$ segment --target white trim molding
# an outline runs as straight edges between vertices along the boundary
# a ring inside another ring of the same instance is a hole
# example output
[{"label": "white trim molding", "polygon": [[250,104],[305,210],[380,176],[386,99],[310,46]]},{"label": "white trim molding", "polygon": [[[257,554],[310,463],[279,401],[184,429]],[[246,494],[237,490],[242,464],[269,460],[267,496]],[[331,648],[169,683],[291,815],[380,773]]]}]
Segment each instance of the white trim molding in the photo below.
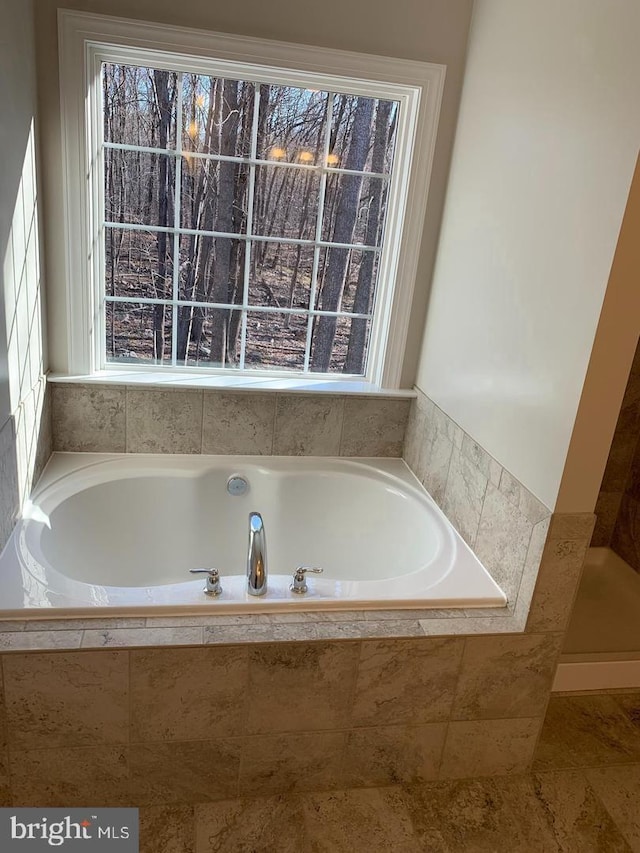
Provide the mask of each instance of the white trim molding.
[{"label": "white trim molding", "polygon": [[[59,9],[60,76],[65,228],[65,281],[60,291],[65,293],[69,334],[67,345],[68,375],[89,375],[106,368],[99,358],[103,337],[101,307],[95,282],[101,281],[102,251],[100,212],[103,190],[100,178],[100,93],[96,89],[96,70],[103,61],[130,63],[135,59],[156,67],[238,78],[239,68],[243,79],[306,87],[310,85],[325,90],[399,101],[397,138],[389,192],[387,227],[390,236],[381,253],[378,290],[365,380],[378,388],[398,388],[407,337],[446,67],[441,65],[258,39]],[[317,374],[318,381],[327,381],[327,374]],[[305,379],[313,381],[316,375],[306,374]],[[333,374],[331,380],[338,383],[341,377]]]}]

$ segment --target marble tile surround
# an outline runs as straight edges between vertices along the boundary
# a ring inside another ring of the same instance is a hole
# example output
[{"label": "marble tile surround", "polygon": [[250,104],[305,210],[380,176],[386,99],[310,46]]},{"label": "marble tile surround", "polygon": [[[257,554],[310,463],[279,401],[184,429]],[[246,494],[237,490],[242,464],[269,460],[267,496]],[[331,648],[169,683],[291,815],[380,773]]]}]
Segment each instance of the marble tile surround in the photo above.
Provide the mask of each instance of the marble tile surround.
[{"label": "marble tile surround", "polygon": [[[520,773],[529,767],[540,728],[559,644],[559,634],[504,636],[279,643],[224,646],[1,654],[2,688],[0,695],[0,781],[7,779],[15,804],[72,805],[90,791],[93,804],[176,805],[218,801],[249,793],[265,794],[426,781],[464,776]],[[496,685],[487,697],[486,682]]]},{"label": "marble tile surround", "polygon": [[[545,542],[560,539],[568,541],[584,538],[584,532],[590,535],[594,520],[591,514],[575,516],[575,531],[565,524],[564,532],[549,532],[552,512],[417,388],[417,397],[412,403],[408,422],[403,456],[407,464],[505,592],[509,600],[508,615],[524,628],[538,574],[542,578],[559,569],[557,549],[544,552],[545,572],[541,567]],[[570,604],[581,566],[581,561],[578,570],[562,572],[560,596],[552,596],[540,585],[540,592],[547,598],[536,602],[539,620],[556,628]],[[477,620],[490,614],[467,611],[467,615],[480,628]],[[539,614],[542,609],[548,615],[544,618]]]},{"label": "marble tile surround", "polygon": [[248,391],[236,392],[195,389],[155,388],[100,384],[86,385],[53,382],[52,387],[53,449],[64,451],[177,453],[401,457],[411,400],[403,397],[358,397]]}]

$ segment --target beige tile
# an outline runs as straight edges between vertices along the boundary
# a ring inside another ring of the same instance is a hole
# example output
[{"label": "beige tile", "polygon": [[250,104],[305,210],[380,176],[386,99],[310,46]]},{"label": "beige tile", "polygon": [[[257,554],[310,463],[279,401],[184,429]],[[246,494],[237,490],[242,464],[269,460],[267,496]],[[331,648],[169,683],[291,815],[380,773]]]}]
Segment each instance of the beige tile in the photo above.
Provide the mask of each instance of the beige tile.
[{"label": "beige tile", "polygon": [[240,794],[249,796],[264,795],[293,791],[325,790],[342,786],[342,761],[344,750],[345,734],[341,732],[307,732],[299,734],[269,735],[244,739],[240,776]]},{"label": "beige tile", "polygon": [[530,782],[553,835],[561,850],[567,853],[585,853],[585,851],[606,851],[606,853],[629,853],[629,848],[611,816],[604,807],[581,772],[570,771],[545,773],[534,776]]},{"label": "beige tile", "polygon": [[640,739],[636,729],[612,696],[604,695],[593,696],[551,697],[535,756],[534,771],[640,762]]},{"label": "beige tile", "polygon": [[285,797],[284,796],[219,802],[212,805],[205,804],[196,806],[196,853],[312,853],[305,840],[306,836],[302,812],[302,800],[295,796]]},{"label": "beige tile", "polygon": [[482,472],[460,450],[454,449],[451,459],[442,508],[448,518],[469,545],[473,547],[475,543],[488,481]]},{"label": "beige tile", "polygon": [[427,632],[423,628],[420,620],[414,619],[395,619],[397,620],[388,619],[377,621],[367,619],[362,623],[360,623],[360,637],[365,638],[408,637],[418,638],[425,637]]},{"label": "beige tile", "polygon": [[605,492],[601,491],[598,497],[595,508],[596,520],[591,542],[591,547],[607,547],[610,545],[614,529],[622,498],[622,492]]},{"label": "beige tile", "polygon": [[[169,646],[202,645],[203,639],[203,629],[199,627],[170,627],[162,628],[147,627],[143,628],[120,628],[97,630],[83,630],[82,635],[82,648],[129,648],[149,646]],[[58,635],[64,632],[51,632]]]},{"label": "beige tile", "polygon": [[623,712],[631,724],[640,732],[640,692],[631,692],[629,693],[621,693],[613,694],[613,698],[618,706]]},{"label": "beige tile", "polygon": [[440,775],[444,779],[513,774],[526,772],[530,764],[540,728],[541,720],[536,718],[450,722],[444,749]]},{"label": "beige tile", "polygon": [[423,443],[418,455],[417,474],[422,483],[438,505],[442,507],[454,445],[446,430],[440,429],[435,421],[431,421],[427,419]]},{"label": "beige tile", "polygon": [[131,805],[128,787],[127,747],[102,747],[22,750],[11,754],[11,764],[14,805],[22,807],[82,807],[88,805],[110,807]]},{"label": "beige tile", "polygon": [[204,628],[204,641],[207,645],[259,643],[264,644],[282,641],[303,641],[319,639],[316,625],[309,623],[289,624],[263,623],[255,625],[223,625],[219,626],[209,625]]},{"label": "beige tile", "polygon": [[544,714],[561,644],[561,635],[549,634],[535,635],[524,635],[485,637],[470,637],[466,640],[456,695],[452,711],[452,719],[494,719],[500,716],[511,718],[540,716]]},{"label": "beige tile", "polygon": [[445,433],[454,446],[458,449],[462,448],[465,432],[443,411],[437,405],[433,404],[431,411],[431,418],[436,428],[441,432]]},{"label": "beige tile", "polygon": [[602,768],[587,770],[586,774],[587,778],[633,851],[640,851],[640,810],[638,802],[640,787],[640,764],[631,766]]},{"label": "beige tile", "polygon": [[[530,608],[544,550],[547,539],[550,522],[550,517],[534,525],[530,539],[516,602],[518,615],[525,619]],[[514,602],[510,602],[512,607]]]},{"label": "beige tile", "polygon": [[4,668],[8,731],[12,748],[39,748],[93,746],[101,744],[125,743],[128,739],[129,708],[128,685],[128,656],[126,652],[76,652],[51,654],[9,655],[4,658]]},{"label": "beige tile", "polygon": [[539,500],[508,471],[503,469],[499,487],[501,492],[521,513],[529,521],[535,525],[552,515],[550,508],[548,508]]},{"label": "beige tile", "polygon": [[344,400],[344,419],[340,451],[341,456],[366,456],[397,457],[401,456],[411,401],[404,399],[387,399],[350,397]]},{"label": "beige tile", "polygon": [[127,388],[126,409],[127,425],[126,448],[128,452],[163,453],[201,453],[202,440],[203,392],[194,390],[168,390]]},{"label": "beige tile", "polygon": [[213,736],[219,737],[240,735],[244,722],[246,689],[248,681],[248,653],[245,647],[223,647],[219,648],[153,649],[131,652],[131,741],[204,740]]},{"label": "beige tile", "polygon": [[353,703],[352,723],[359,726],[409,723],[414,724],[446,720],[450,713],[463,646],[462,639],[426,639],[384,640],[363,642]]},{"label": "beige tile", "polygon": [[403,457],[407,465],[418,478],[422,480],[424,472],[418,472],[418,462],[421,448],[425,440],[426,422],[426,415],[423,409],[419,405],[416,399],[411,402],[403,448]]},{"label": "beige tile", "polygon": [[418,470],[422,472],[422,484],[440,508],[443,504],[453,449],[453,445],[444,433],[432,430],[427,424],[427,430],[425,436],[425,441],[422,447],[418,461]]},{"label": "beige tile", "polygon": [[553,539],[548,542],[543,554],[527,624],[527,631],[562,631],[566,627],[582,569],[588,545],[587,540],[561,540]]},{"label": "beige tile", "polygon": [[80,647],[83,635],[82,631],[57,630],[55,631],[14,631],[6,633],[0,633],[0,651],[15,651],[61,649],[76,649]]},{"label": "beige tile", "polygon": [[308,730],[333,729],[343,727],[348,718],[359,650],[359,644],[348,642],[321,642],[286,645],[271,645],[252,647],[249,652],[250,674],[248,697],[247,727],[248,733],[281,732],[298,732],[303,727]]},{"label": "beige tile", "polygon": [[432,783],[414,786],[407,792],[406,800],[417,835],[424,851],[441,853],[553,853],[561,850],[549,828],[544,810],[537,800],[530,777],[512,776],[493,778]]},{"label": "beige tile", "polygon": [[216,392],[204,391],[203,433],[202,452],[208,454],[248,454],[267,455],[272,452],[276,404],[275,394]]},{"label": "beige tile", "polygon": [[125,451],[125,387],[94,386],[71,384],[53,384],[52,389],[52,413],[53,447],[59,451],[120,452]]},{"label": "beige tile", "polygon": [[489,484],[487,490],[474,551],[511,601],[516,598],[533,529],[532,523],[494,486]]},{"label": "beige tile", "polygon": [[49,631],[94,629],[129,628],[145,627],[147,620],[143,617],[110,617],[102,618],[91,617],[87,618],[78,618],[44,619],[32,620],[21,623],[24,631]]},{"label": "beige tile", "polygon": [[432,723],[420,726],[391,726],[355,729],[348,733],[344,770],[347,787],[369,786],[420,782],[437,778],[447,727],[447,723]]},{"label": "beige tile", "polygon": [[138,806],[171,804],[175,803],[192,804],[229,798],[237,795],[241,747],[240,739],[138,744],[130,746],[130,805]]},{"label": "beige tile", "polygon": [[552,517],[549,533],[549,538],[554,539],[561,539],[565,540],[569,539],[590,540],[595,522],[595,515],[591,513],[554,513]]},{"label": "beige tile", "polygon": [[475,468],[479,470],[487,480],[497,487],[499,485],[503,470],[501,465],[480,445],[465,433],[463,436],[461,450],[464,456],[466,456]]},{"label": "beige tile", "polygon": [[152,806],[141,808],[139,812],[140,853],[195,853],[195,818],[193,806]]},{"label": "beige tile", "polygon": [[424,853],[424,848],[415,836],[410,816],[401,793],[393,788],[376,788],[334,792],[323,794],[312,794],[304,798],[303,807],[307,834],[313,853],[395,853]]},{"label": "beige tile", "polygon": [[430,418],[431,418],[436,407],[432,400],[423,393],[420,388],[415,385],[413,389],[416,394],[415,401],[420,409]]},{"label": "beige tile", "polygon": [[334,456],[339,455],[343,416],[343,398],[331,396],[312,397],[308,396],[282,395],[277,397],[273,453],[277,455],[288,455],[299,456],[303,455]]}]

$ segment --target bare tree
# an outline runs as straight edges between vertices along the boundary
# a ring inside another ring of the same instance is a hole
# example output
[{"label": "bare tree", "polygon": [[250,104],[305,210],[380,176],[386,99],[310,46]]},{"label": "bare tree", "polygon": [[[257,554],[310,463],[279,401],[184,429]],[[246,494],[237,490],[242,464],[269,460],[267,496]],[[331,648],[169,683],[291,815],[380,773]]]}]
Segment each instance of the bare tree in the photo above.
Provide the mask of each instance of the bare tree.
[{"label": "bare tree", "polygon": [[[359,197],[362,183],[362,174],[342,174],[341,179],[332,242],[341,243],[351,243],[357,214]],[[374,101],[369,98],[357,98],[350,143],[345,168],[354,171],[363,171],[369,150],[371,125]],[[338,311],[343,288],[349,255],[349,249],[341,248],[331,248],[321,295],[320,309],[327,311]],[[314,330],[311,369],[317,372],[328,372],[337,324],[336,317],[326,316],[318,316]]]},{"label": "bare tree", "polygon": [[[372,156],[372,172],[383,173],[389,131],[389,119],[392,105],[391,101],[380,101],[376,111],[376,115]],[[366,314],[370,312],[373,293],[373,275],[375,256],[374,252],[363,252],[363,258],[360,266],[354,299],[353,312],[357,314]],[[351,322],[351,331],[344,369],[346,373],[360,374],[363,370],[367,327],[367,321],[363,318],[354,318]],[[381,219],[383,187],[382,179],[372,180],[372,192],[369,204],[365,240],[365,245],[377,245]]]}]

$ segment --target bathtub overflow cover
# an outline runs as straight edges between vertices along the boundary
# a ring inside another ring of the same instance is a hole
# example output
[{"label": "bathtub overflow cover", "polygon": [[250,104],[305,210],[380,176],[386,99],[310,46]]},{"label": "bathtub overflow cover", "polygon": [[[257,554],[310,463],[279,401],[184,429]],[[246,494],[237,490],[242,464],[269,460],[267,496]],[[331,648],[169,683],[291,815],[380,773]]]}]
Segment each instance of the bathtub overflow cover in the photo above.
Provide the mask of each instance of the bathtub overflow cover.
[{"label": "bathtub overflow cover", "polygon": [[245,478],[239,475],[232,475],[227,482],[227,490],[230,495],[235,496],[240,496],[246,494],[249,489],[249,483]]}]

